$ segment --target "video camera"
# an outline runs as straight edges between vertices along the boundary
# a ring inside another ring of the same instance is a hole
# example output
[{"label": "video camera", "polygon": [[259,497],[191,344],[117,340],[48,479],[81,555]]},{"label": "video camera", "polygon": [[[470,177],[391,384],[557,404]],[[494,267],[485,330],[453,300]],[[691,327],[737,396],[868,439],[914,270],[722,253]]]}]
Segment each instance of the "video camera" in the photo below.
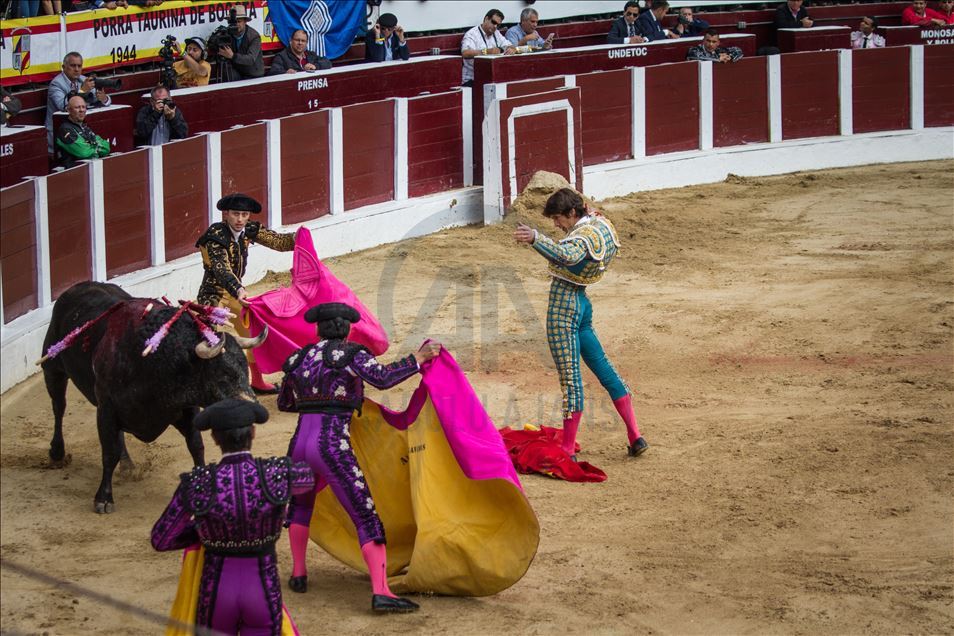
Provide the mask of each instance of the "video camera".
[{"label": "video camera", "polygon": [[229,12],[229,16],[227,20],[228,26],[223,25],[218,27],[212,32],[207,40],[208,49],[210,56],[217,54],[218,50],[223,47],[231,47],[233,39],[238,36],[238,22],[236,16],[236,12],[233,7]]},{"label": "video camera", "polygon": [[169,33],[161,41],[162,46],[158,52],[161,67],[160,78],[160,83],[171,91],[177,87],[177,76],[173,67],[176,48],[176,38]]}]

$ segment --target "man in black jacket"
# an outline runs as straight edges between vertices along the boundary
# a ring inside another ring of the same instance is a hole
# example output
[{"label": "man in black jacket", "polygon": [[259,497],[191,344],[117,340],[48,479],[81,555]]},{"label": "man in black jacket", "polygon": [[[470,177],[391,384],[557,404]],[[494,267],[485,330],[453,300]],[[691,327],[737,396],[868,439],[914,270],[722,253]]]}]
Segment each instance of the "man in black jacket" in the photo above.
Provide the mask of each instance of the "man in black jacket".
[{"label": "man in black jacket", "polygon": [[261,47],[261,35],[247,24],[249,20],[245,6],[237,3],[233,8],[236,20],[236,33],[232,40],[232,46],[223,46],[218,49],[218,55],[226,62],[222,71],[222,82],[264,77],[264,62]]},{"label": "man in black jacket", "polygon": [[295,30],[292,35],[287,47],[274,57],[268,75],[275,75],[305,71],[326,70],[332,67],[330,60],[319,56],[311,51],[307,50],[308,36],[304,30]]},{"label": "man in black jacket", "polygon": [[641,43],[645,41],[640,34],[636,23],[639,13],[639,7],[636,1],[631,0],[625,3],[623,15],[612,23],[610,32],[607,37],[607,44],[626,44]]},{"label": "man in black jacket", "polygon": [[380,15],[373,28],[368,30],[365,37],[366,61],[379,62],[394,60],[408,60],[410,55],[403,28],[398,23],[396,16],[390,13],[385,13]]},{"label": "man in black jacket", "polygon": [[776,29],[785,28],[810,28],[813,23],[807,12],[802,6],[804,0],[787,0],[787,2],[779,6],[776,10],[774,18],[774,25]]},{"label": "man in black jacket", "polygon": [[149,102],[140,109],[136,116],[135,129],[136,145],[161,145],[171,140],[183,139],[188,136],[188,126],[182,114],[169,96],[169,91],[163,86],[156,86],[151,90]]}]

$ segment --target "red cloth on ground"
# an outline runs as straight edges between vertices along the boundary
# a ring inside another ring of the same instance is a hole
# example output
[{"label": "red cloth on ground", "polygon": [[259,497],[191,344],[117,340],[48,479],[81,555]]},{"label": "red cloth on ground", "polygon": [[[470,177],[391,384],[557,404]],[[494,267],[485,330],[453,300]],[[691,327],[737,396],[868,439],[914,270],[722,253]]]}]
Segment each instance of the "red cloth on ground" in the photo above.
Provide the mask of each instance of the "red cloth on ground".
[{"label": "red cloth on ground", "polygon": [[[520,473],[527,474],[536,472],[555,478],[573,482],[603,482],[607,477],[603,471],[587,462],[573,462],[569,455],[562,448],[562,430],[544,426],[539,430],[513,430],[509,427],[499,430],[514,466]],[[579,444],[575,444],[575,451],[579,450]]]}]

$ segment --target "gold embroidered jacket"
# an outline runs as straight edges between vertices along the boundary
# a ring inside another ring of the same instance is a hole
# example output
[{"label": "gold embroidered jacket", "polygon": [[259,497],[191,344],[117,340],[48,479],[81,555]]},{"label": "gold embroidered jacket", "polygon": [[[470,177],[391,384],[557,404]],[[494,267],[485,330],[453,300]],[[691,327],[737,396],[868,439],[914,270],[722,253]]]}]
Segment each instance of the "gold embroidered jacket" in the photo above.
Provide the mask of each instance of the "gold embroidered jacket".
[{"label": "gold embroidered jacket", "polygon": [[617,255],[620,245],[615,229],[610,221],[602,216],[589,216],[586,220],[578,224],[558,243],[539,232],[531,246],[549,261],[549,272],[551,276],[581,286],[593,284],[601,280],[608,265]]},{"label": "gold embroidered jacket", "polygon": [[278,233],[263,227],[259,221],[249,221],[237,242],[226,222],[213,223],[196,243],[202,255],[204,270],[204,275],[197,297],[197,302],[201,304],[216,305],[226,294],[236,297],[239,289],[243,286],[242,277],[246,270],[249,243],[257,243],[277,251],[290,251],[294,249],[294,233]]}]

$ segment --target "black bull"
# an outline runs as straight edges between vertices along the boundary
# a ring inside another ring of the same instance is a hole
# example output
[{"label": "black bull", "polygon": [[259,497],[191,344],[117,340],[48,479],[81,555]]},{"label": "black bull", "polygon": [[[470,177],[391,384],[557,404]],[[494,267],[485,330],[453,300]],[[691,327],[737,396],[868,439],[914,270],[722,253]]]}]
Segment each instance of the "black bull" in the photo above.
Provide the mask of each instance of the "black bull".
[{"label": "black bull", "polygon": [[187,313],[174,323],[157,349],[147,356],[141,355],[147,341],[177,310],[152,299],[134,298],[114,284],[85,282],[73,286],[58,298],[54,305],[43,348],[44,353],[73,329],[99,316],[119,302],[118,308],[82,333],[74,343],[59,355],[42,363],[45,383],[52,402],[55,427],[48,454],[55,465],[61,465],[66,457],[62,429],[68,380],[97,408],[97,428],[102,451],[102,480],[94,499],[95,512],[106,513],[113,511],[112,475],[120,459],[128,460],[123,434],[128,433],[145,442],[154,442],[171,424],[183,435],[194,463],[201,466],[204,462],[204,447],[201,434],[192,427],[192,420],[198,410],[224,398],[237,397],[254,400],[248,377],[248,365],[242,347],[256,346],[262,339],[237,339],[224,333],[223,344],[212,349],[205,344],[192,317]]}]

